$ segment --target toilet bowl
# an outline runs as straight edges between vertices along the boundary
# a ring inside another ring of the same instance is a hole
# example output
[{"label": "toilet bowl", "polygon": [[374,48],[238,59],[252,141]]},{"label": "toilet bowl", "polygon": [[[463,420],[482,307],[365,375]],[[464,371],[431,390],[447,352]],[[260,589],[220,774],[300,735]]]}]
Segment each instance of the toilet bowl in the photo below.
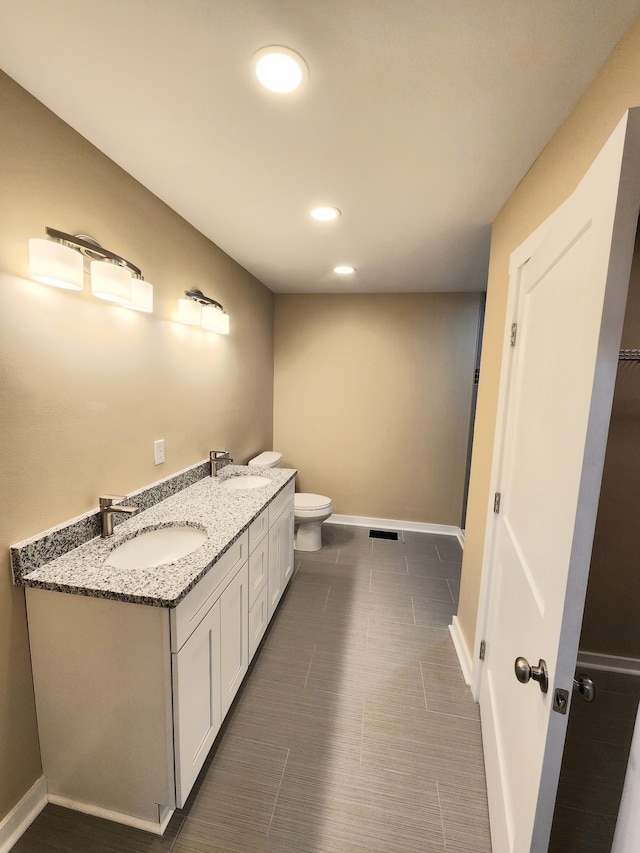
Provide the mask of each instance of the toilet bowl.
[{"label": "toilet bowl", "polygon": [[[299,551],[316,551],[322,549],[321,524],[331,516],[333,510],[331,499],[325,496],[311,493],[294,493],[294,548]],[[254,467],[278,467],[282,458],[282,454],[275,451],[265,451],[249,461],[248,465]]]}]

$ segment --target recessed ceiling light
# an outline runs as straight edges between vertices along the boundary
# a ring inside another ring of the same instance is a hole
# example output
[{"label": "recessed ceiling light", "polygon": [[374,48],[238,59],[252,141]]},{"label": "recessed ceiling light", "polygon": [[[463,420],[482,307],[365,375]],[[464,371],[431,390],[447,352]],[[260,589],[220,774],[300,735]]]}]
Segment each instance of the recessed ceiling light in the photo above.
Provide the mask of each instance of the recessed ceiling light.
[{"label": "recessed ceiling light", "polygon": [[293,50],[282,46],[269,46],[261,49],[254,55],[252,62],[259,82],[267,89],[274,92],[284,94],[295,91],[300,85],[308,79],[309,73],[308,68],[303,58]]},{"label": "recessed ceiling light", "polygon": [[341,211],[334,207],[319,207],[313,209],[311,212],[311,217],[319,221],[329,221],[337,219],[341,215]]},{"label": "recessed ceiling light", "polygon": [[333,268],[334,273],[341,275],[350,275],[356,272],[355,267],[348,265],[339,265]]}]

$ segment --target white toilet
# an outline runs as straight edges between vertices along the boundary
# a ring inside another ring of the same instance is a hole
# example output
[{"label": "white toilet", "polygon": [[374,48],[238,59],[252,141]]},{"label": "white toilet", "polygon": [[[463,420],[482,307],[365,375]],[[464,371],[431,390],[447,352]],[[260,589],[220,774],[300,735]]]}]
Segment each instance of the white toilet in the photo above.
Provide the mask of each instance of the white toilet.
[{"label": "white toilet", "polygon": [[[333,510],[331,499],[325,496],[309,493],[296,493],[294,497],[295,549],[299,551],[316,551],[322,549],[321,524],[331,516]],[[264,467],[278,467],[282,458],[282,454],[275,451],[265,451],[247,462],[249,466]]]}]

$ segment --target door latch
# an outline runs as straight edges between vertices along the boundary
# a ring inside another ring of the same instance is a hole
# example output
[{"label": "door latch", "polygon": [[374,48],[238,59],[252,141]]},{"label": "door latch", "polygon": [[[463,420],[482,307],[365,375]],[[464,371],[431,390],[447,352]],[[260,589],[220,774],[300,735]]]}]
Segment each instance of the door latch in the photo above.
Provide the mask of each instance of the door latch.
[{"label": "door latch", "polygon": [[569,699],[569,691],[559,688],[555,688],[552,709],[556,712],[565,715],[567,711]]}]

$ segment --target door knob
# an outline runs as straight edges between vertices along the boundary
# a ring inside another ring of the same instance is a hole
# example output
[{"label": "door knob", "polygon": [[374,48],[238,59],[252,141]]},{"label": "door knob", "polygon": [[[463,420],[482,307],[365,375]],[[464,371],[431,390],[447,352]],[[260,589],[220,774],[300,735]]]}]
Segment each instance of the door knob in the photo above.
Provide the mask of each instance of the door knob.
[{"label": "door knob", "polygon": [[546,662],[541,658],[537,667],[531,667],[525,657],[518,657],[515,661],[514,669],[517,680],[521,683],[526,684],[531,679],[538,682],[542,693],[547,693],[548,689],[548,672]]},{"label": "door knob", "polygon": [[574,689],[578,691],[584,701],[589,702],[594,701],[596,692],[595,684],[587,673],[582,673],[573,681]]}]

